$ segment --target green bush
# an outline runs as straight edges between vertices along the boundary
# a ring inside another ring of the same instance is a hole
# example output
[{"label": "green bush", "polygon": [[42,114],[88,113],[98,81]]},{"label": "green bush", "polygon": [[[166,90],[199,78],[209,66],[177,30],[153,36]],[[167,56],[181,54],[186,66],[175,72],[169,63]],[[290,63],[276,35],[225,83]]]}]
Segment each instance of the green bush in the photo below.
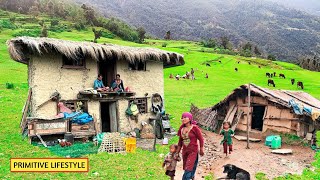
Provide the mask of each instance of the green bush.
[{"label": "green bush", "polygon": [[231,50],[227,49],[218,49],[214,51],[217,52],[215,53],[222,54],[234,55],[238,54],[237,53]]},{"label": "green bush", "polygon": [[16,29],[16,25],[15,25],[9,20],[0,20],[0,28],[12,29]]},{"label": "green bush", "polygon": [[49,31],[54,32],[61,33],[62,32],[69,31],[70,28],[66,25],[60,25],[56,26],[51,26],[49,29]]},{"label": "green bush", "polygon": [[22,30],[13,34],[14,37],[23,36],[38,37],[40,36],[41,32],[41,30],[39,29],[29,29],[25,30]]},{"label": "green bush", "polygon": [[9,89],[14,89],[14,84],[12,83],[6,83],[6,88]]},{"label": "green bush", "polygon": [[108,32],[102,31],[102,35],[101,36],[105,38],[113,39],[115,36],[114,34]]},{"label": "green bush", "polygon": [[162,42],[162,47],[167,47],[167,43],[165,41],[163,44]]},{"label": "green bush", "polygon": [[87,29],[86,24],[82,22],[79,22],[74,24],[74,28],[79,31],[84,30],[86,30]]},{"label": "green bush", "polygon": [[214,39],[207,39],[209,40],[205,40],[201,42],[201,45],[205,47],[212,48],[218,47],[217,46],[217,41]]}]

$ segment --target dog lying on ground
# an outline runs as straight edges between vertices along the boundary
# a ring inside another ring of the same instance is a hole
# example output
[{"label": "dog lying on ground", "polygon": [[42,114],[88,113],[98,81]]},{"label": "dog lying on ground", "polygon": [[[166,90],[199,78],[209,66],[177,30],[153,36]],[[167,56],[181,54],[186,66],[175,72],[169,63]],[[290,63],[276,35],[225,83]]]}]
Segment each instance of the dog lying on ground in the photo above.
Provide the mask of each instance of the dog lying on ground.
[{"label": "dog lying on ground", "polygon": [[223,166],[224,168],[224,169],[223,173],[227,173],[227,177],[223,178],[218,178],[218,180],[223,179],[227,179],[232,180],[230,179],[239,180],[250,180],[250,174],[246,171],[242,169],[237,167],[237,166],[231,164],[227,164]]}]

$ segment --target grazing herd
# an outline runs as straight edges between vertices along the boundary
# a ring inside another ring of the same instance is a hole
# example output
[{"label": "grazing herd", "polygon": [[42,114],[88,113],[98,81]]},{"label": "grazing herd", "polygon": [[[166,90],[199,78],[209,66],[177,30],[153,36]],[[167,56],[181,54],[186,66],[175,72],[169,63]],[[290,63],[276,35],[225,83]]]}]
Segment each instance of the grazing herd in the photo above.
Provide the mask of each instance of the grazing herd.
[{"label": "grazing herd", "polygon": [[[273,79],[269,79],[275,77],[276,77],[277,73],[275,72],[269,73],[271,72],[266,72],[265,76],[269,78],[267,82],[268,86],[271,86],[276,87],[275,81]],[[181,77],[185,79],[190,79],[190,77],[191,75],[191,79],[194,80],[194,71],[191,67],[191,73],[187,71],[186,74],[185,74]],[[297,83],[297,88],[305,89],[304,88],[303,82],[299,81]],[[178,74],[174,77],[171,73],[169,77],[170,78],[176,78],[174,79],[178,80],[180,79],[180,75]],[[278,77],[281,79],[286,79],[285,74],[281,73],[280,72]],[[290,78],[291,84],[292,85],[296,84],[295,83],[295,79],[293,77],[291,80]],[[234,68],[235,72],[238,72],[240,70],[236,67]],[[210,63],[205,63],[206,66],[211,67]],[[205,75],[205,78],[209,78],[207,72]],[[237,64],[240,64],[240,61],[237,61]],[[221,63],[222,63],[220,59],[218,62]],[[249,65],[252,65],[250,64],[252,63],[248,62]],[[258,67],[259,68],[261,68],[260,64]]]},{"label": "grazing herd", "polygon": [[[276,72],[271,73],[267,72],[266,75],[266,77],[270,78],[275,77],[276,77]],[[297,83],[297,88],[305,89],[304,88],[303,82],[299,81]],[[270,79],[268,79],[268,86],[272,85],[274,88],[275,86],[274,80]],[[281,73],[279,74],[279,78],[281,78],[286,79],[285,75]],[[291,85],[294,85],[295,81],[295,79],[293,78],[289,81],[291,81]]]}]

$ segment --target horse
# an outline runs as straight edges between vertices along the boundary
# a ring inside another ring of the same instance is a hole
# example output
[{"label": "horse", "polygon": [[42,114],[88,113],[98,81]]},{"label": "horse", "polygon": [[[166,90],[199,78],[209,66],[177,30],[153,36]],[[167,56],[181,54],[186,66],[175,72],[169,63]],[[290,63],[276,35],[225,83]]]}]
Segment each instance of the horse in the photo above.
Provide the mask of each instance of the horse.
[{"label": "horse", "polygon": [[301,89],[305,89],[304,88],[303,82],[299,81],[297,83],[297,88],[301,87]]},{"label": "horse", "polygon": [[285,80],[285,75],[283,74],[279,74],[280,79],[282,76]]},{"label": "horse", "polygon": [[291,84],[294,85],[295,79],[291,79]]},{"label": "horse", "polygon": [[268,87],[270,84],[274,86],[272,87],[275,87],[275,84],[273,80],[272,79],[268,79]]},{"label": "horse", "polygon": [[270,78],[270,73],[266,73],[266,77]]}]

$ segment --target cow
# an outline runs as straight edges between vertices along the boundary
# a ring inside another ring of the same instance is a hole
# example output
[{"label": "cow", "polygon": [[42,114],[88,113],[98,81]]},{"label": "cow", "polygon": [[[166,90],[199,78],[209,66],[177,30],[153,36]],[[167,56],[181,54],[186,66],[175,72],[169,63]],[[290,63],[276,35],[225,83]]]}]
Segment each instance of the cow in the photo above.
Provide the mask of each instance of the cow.
[{"label": "cow", "polygon": [[291,84],[294,85],[295,81],[295,79],[291,79]]},{"label": "cow", "polygon": [[270,73],[266,73],[266,77],[270,78]]},{"label": "cow", "polygon": [[301,89],[305,89],[304,88],[303,82],[299,81],[297,83],[297,88],[301,87]]},{"label": "cow", "polygon": [[285,80],[285,75],[281,73],[279,75],[280,79],[282,76]]},{"label": "cow", "polygon": [[273,80],[272,79],[268,79],[268,87],[270,84],[274,86],[272,87],[275,87],[275,84]]},{"label": "cow", "polygon": [[212,66],[208,63],[206,63],[206,66],[210,67]]},{"label": "cow", "polygon": [[238,70],[238,68],[235,68],[236,73]]}]

